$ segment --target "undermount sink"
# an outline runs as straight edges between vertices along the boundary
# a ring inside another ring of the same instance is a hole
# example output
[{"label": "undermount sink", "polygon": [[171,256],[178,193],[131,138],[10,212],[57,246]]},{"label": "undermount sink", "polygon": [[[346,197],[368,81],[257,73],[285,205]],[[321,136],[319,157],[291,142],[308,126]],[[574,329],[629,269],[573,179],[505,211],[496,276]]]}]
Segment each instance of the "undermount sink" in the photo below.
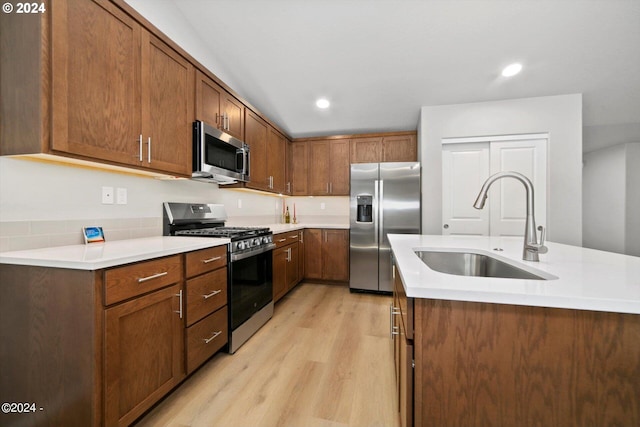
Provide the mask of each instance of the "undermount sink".
[{"label": "undermount sink", "polygon": [[435,271],[443,273],[464,276],[519,279],[538,280],[549,280],[547,278],[516,267],[510,264],[488,255],[469,252],[451,252],[427,250],[415,250],[416,255],[430,268]]}]

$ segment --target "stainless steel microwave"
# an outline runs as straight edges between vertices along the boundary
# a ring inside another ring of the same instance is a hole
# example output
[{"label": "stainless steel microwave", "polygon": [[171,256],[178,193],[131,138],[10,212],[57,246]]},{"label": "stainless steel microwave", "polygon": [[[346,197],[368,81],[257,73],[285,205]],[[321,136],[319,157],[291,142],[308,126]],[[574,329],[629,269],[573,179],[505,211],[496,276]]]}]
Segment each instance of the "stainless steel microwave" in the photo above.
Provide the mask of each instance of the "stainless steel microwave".
[{"label": "stainless steel microwave", "polygon": [[248,144],[216,128],[201,121],[195,121],[193,125],[193,179],[221,184],[231,184],[239,181],[246,182],[250,181],[250,152]]}]

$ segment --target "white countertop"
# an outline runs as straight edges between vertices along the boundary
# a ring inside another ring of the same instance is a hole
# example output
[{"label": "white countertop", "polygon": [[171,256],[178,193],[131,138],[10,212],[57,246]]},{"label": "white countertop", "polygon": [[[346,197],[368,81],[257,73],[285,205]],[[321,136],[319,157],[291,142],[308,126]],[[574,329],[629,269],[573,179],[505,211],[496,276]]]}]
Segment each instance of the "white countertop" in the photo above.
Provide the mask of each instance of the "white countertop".
[{"label": "white countertop", "polygon": [[77,269],[82,270],[94,270],[186,252],[222,245],[229,243],[230,239],[215,238],[159,236],[146,238],[112,241],[108,241],[104,243],[94,243],[86,245],[74,245],[0,253],[0,264],[12,264],[34,266]]},{"label": "white countertop", "polygon": [[268,224],[264,226],[269,227],[274,234],[290,231],[309,228],[334,229],[349,229],[351,225],[342,223],[323,224],[319,223],[306,223],[302,224],[298,223],[299,224]]},{"label": "white countertop", "polygon": [[[522,261],[523,237],[448,236],[434,235],[389,235],[392,249],[408,297],[523,305],[640,314],[640,257],[636,257],[550,242],[545,243],[549,249],[548,253],[540,255],[540,262]],[[430,268],[414,253],[414,249],[451,250],[471,250],[477,253],[484,253],[508,262],[522,269],[558,277],[551,280],[530,280],[460,276],[436,272]],[[502,248],[502,252],[493,249]]]}]

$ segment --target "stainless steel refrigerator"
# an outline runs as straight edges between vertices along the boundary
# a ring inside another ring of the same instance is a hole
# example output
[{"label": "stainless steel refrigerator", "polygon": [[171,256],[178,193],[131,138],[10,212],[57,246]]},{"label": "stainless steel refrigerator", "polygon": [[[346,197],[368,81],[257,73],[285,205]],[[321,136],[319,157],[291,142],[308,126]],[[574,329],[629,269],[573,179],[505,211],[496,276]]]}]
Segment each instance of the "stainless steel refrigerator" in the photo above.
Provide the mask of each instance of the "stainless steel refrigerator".
[{"label": "stainless steel refrigerator", "polygon": [[355,290],[392,292],[393,288],[391,265],[391,253],[387,234],[421,234],[420,182],[421,168],[418,162],[394,162],[392,163],[367,163],[351,165],[350,222],[350,289]]}]

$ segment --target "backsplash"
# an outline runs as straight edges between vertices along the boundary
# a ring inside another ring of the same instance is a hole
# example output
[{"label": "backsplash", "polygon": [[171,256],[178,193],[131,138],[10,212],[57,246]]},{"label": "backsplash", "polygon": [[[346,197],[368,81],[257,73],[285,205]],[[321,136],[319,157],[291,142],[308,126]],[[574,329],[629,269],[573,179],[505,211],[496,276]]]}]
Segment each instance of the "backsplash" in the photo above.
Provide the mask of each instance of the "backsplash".
[{"label": "backsplash", "polygon": [[[102,226],[108,241],[155,236],[162,236],[162,203],[166,201],[181,202],[219,203],[225,206],[228,216],[227,225],[263,225],[281,223],[283,202],[288,206],[292,217],[295,204],[298,223],[329,224],[348,224],[349,197],[283,197],[229,189],[220,189],[217,185],[188,180],[161,180],[108,171],[57,164],[37,162],[7,157],[0,157],[0,252],[77,244],[84,242],[81,232],[83,226]],[[127,189],[127,204],[101,204],[101,190],[103,186]]]},{"label": "backsplash", "polygon": [[54,220],[32,221],[18,221],[0,222],[0,252],[42,248],[47,247],[83,244],[82,227],[89,226],[102,226],[107,241],[157,236],[162,235],[162,218],[123,218],[121,219],[82,220]]}]

